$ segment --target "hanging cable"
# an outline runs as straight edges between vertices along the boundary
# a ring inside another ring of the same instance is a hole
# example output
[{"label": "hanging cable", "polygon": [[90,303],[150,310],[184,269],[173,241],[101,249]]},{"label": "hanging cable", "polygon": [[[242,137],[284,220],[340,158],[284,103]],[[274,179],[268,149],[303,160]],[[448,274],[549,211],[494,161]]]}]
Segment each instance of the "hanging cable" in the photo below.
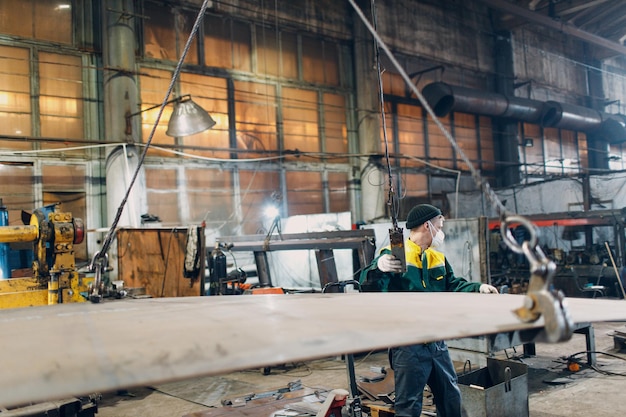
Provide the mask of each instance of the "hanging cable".
[{"label": "hanging cable", "polygon": [[173,90],[190,47],[202,21],[210,0],[204,0],[173,74],[169,86],[161,104],[159,110],[143,151],[140,157],[136,168],[125,194],[118,208],[116,215],[104,240],[101,250],[96,252],[89,267],[89,271],[95,271],[95,278],[90,293],[89,297],[92,302],[99,302],[102,298],[102,273],[108,266],[107,253],[112,243],[116,229],[133,186],[138,176],[153,138],[166,105]]},{"label": "hanging cable", "polygon": [[[514,311],[520,320],[524,322],[534,322],[543,314],[547,341],[554,342],[569,340],[573,332],[573,320],[563,301],[564,297],[562,293],[552,291],[550,287],[556,270],[556,264],[546,257],[538,244],[536,228],[525,218],[508,213],[488,182],[484,180],[478,171],[436,115],[431,107],[378,34],[366,18],[360,8],[356,5],[355,0],[348,0],[378,44],[385,52],[407,85],[416,96],[424,108],[457,153],[468,167],[477,186],[494,208],[500,219],[500,231],[507,246],[516,253],[525,255],[531,266],[531,276],[528,291],[524,305]],[[527,229],[531,238],[521,244],[514,239],[510,230],[511,224],[518,224]]]},{"label": "hanging cable", "polygon": [[408,75],[383,41],[372,25],[369,23],[361,10],[353,0],[349,0],[352,6],[370,32],[377,42],[378,47],[382,48],[407,85],[416,96],[424,108],[458,155],[468,167],[477,186],[485,195],[494,208],[497,214],[501,217],[506,214],[506,209],[490,186],[488,182],[485,181],[469,159],[436,115],[422,94],[413,83]]},{"label": "hanging cable", "polygon": [[[394,190],[392,170],[390,161],[385,109],[384,94],[382,75],[382,71],[380,61],[380,49],[377,41],[374,39],[374,44],[375,60],[377,71],[378,90],[381,119],[384,143],[386,165],[388,173],[388,183],[389,187],[388,194],[388,199],[387,203],[389,207],[392,223],[396,228],[397,224],[397,204]],[[375,0],[371,0],[372,18],[374,30],[376,30],[377,26],[376,7]]]},{"label": "hanging cable", "polygon": [[[389,230],[390,247],[393,255],[402,262],[402,270],[406,272],[406,258],[404,246],[404,235],[403,231],[398,225],[397,219],[399,204],[394,188],[394,184],[389,153],[389,146],[387,134],[384,93],[380,60],[380,52],[379,41],[375,38],[374,43],[375,60],[377,71],[379,101],[385,150],[385,157],[388,174],[388,199],[387,203],[392,222],[392,226]],[[372,19],[375,32],[377,23],[375,0],[371,0],[370,6],[372,15]]]}]

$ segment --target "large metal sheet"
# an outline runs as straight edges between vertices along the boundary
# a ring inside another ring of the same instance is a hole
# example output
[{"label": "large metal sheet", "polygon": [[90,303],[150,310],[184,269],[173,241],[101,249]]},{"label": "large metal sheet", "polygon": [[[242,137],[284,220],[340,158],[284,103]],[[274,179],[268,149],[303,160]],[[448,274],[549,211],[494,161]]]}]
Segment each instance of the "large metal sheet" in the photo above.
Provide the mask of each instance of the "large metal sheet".
[{"label": "large metal sheet", "polygon": [[[7,310],[0,313],[2,368],[0,375],[0,406],[6,407],[91,393],[279,364],[384,348],[389,346],[424,342],[539,327],[542,321],[533,325],[521,324],[511,310],[522,305],[522,295],[486,295],[475,293],[350,293],[344,294],[258,295],[250,296],[190,297],[111,301],[98,304],[72,304]],[[574,322],[626,320],[626,302],[614,300],[568,299]]]}]

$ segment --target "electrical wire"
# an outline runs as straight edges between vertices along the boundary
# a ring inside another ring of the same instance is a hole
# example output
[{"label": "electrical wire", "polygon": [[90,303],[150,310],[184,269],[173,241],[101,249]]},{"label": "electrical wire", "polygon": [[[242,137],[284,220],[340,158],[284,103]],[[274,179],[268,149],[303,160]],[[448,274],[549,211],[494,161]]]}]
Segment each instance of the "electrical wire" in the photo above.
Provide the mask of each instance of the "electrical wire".
[{"label": "electrical wire", "polygon": [[[564,358],[566,361],[570,361],[575,360],[576,356],[591,354],[599,354],[624,361],[626,361],[626,358],[618,355],[606,352],[600,351],[581,351]],[[601,369],[596,365],[590,365],[589,367],[595,371],[602,374],[609,376],[622,376],[626,377],[626,373],[614,372]]]}]

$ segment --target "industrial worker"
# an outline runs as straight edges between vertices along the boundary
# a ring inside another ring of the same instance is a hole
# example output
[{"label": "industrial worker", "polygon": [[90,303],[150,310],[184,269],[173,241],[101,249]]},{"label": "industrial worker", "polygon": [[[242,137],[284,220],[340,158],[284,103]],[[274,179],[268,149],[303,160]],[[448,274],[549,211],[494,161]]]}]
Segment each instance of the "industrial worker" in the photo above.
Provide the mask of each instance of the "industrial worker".
[{"label": "industrial worker", "polygon": [[[411,209],[407,217],[406,227],[410,232],[405,242],[406,272],[402,272],[402,262],[391,254],[391,247],[383,248],[380,253],[361,274],[360,279],[363,291],[395,292],[400,291],[433,292],[455,291],[464,292],[498,293],[496,288],[488,284],[469,282],[463,278],[456,277],[444,254],[436,250],[443,242],[445,236],[443,230],[444,216],[439,208],[428,204],[420,204]],[[391,348],[389,354],[391,368],[394,370],[395,386],[395,402],[394,409],[396,417],[416,417],[421,416],[423,392],[427,383],[433,395],[438,417],[461,417],[461,396],[457,381],[456,372],[445,341],[431,343]]]}]

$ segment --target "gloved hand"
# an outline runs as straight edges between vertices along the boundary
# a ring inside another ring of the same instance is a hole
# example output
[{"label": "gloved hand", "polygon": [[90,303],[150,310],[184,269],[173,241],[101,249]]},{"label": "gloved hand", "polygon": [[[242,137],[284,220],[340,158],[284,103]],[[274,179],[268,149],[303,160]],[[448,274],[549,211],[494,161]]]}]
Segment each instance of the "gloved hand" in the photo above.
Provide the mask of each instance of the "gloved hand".
[{"label": "gloved hand", "polygon": [[402,262],[394,256],[390,254],[385,254],[380,257],[377,262],[377,268],[382,272],[391,272],[398,273],[402,272]]},{"label": "gloved hand", "polygon": [[481,284],[479,291],[480,293],[487,294],[492,293],[497,294],[499,293],[496,287],[493,286],[488,284]]}]

